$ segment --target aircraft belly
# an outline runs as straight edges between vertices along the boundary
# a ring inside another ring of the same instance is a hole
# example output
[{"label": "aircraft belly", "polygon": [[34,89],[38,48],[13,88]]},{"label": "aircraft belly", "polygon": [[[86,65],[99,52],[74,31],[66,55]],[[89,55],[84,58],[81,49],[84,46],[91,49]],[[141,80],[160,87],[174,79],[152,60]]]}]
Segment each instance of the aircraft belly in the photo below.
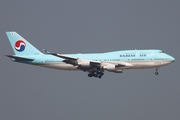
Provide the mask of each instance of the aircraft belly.
[{"label": "aircraft belly", "polygon": [[73,65],[60,62],[58,63],[45,63],[39,66],[46,67],[55,69],[64,70],[77,70],[77,66],[73,66]]},{"label": "aircraft belly", "polygon": [[151,68],[155,68],[160,67],[171,63],[168,61],[156,60],[152,60],[150,61],[132,61],[130,62],[129,60],[129,63],[133,64],[132,70],[133,69],[138,69]]},{"label": "aircraft belly", "polygon": [[133,67],[131,67],[137,69],[140,68],[138,69],[145,68],[149,68],[154,67],[156,66],[152,63],[154,62],[134,62],[130,64],[133,64]]}]

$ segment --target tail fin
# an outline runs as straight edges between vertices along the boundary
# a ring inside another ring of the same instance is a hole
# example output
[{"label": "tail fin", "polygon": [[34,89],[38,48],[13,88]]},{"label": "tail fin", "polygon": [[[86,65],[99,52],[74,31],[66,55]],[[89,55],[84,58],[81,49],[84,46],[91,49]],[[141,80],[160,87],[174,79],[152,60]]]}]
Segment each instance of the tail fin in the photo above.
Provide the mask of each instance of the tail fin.
[{"label": "tail fin", "polygon": [[35,55],[42,54],[42,53],[27,41],[17,33],[15,32],[6,32],[7,36],[9,40],[13,50],[16,55]]}]

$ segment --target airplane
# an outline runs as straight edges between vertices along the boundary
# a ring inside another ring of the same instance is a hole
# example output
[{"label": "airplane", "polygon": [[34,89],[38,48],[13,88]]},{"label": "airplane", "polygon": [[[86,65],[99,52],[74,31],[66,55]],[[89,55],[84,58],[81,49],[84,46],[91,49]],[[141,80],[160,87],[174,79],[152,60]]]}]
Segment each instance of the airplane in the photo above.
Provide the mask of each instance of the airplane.
[{"label": "airplane", "polygon": [[21,36],[16,32],[12,31],[13,32],[6,32],[8,38],[15,55],[5,55],[10,58],[11,58],[12,61],[22,63],[44,67],[62,70],[80,70],[88,73],[88,77],[93,77],[100,78],[104,75],[104,71],[114,72],[115,73],[123,73],[123,70],[134,69],[139,69],[156,68],[155,75],[158,75],[158,69],[163,66],[167,65],[175,61],[175,58],[165,53],[161,50],[154,49],[146,50],[125,50],[108,52],[100,53],[94,53],[80,54],[82,53],[74,54],[62,54],[51,52],[48,51],[44,49],[43,52],[41,52]]}]

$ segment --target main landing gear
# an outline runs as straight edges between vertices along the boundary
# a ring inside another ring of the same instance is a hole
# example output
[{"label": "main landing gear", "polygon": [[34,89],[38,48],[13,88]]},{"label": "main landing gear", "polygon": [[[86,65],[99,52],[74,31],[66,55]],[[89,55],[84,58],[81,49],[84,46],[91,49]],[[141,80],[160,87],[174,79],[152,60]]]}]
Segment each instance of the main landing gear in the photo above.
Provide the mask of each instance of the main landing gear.
[{"label": "main landing gear", "polygon": [[98,72],[90,72],[88,75],[88,77],[95,77],[98,78],[96,77],[101,78],[104,74],[104,73],[100,71],[96,71]]},{"label": "main landing gear", "polygon": [[158,73],[158,69],[157,67],[155,74],[156,75],[160,74]]}]

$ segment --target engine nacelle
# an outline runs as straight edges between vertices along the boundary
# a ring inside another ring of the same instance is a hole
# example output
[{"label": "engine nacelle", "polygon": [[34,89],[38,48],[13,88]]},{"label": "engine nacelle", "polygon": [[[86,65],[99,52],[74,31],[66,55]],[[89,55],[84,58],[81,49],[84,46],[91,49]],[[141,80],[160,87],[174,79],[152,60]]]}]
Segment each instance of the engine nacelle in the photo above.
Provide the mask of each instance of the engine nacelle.
[{"label": "engine nacelle", "polygon": [[116,69],[116,66],[114,64],[106,63],[103,67],[104,69],[110,72],[121,73],[124,71],[121,69]]},{"label": "engine nacelle", "polygon": [[77,63],[79,67],[90,67],[90,61],[86,60],[82,60],[80,58],[77,62],[79,63]]},{"label": "engine nacelle", "polygon": [[106,63],[103,67],[104,69],[110,71],[114,71],[116,68],[114,64],[112,64]]},{"label": "engine nacelle", "polygon": [[119,73],[123,73],[123,69],[118,69],[112,72]]}]

